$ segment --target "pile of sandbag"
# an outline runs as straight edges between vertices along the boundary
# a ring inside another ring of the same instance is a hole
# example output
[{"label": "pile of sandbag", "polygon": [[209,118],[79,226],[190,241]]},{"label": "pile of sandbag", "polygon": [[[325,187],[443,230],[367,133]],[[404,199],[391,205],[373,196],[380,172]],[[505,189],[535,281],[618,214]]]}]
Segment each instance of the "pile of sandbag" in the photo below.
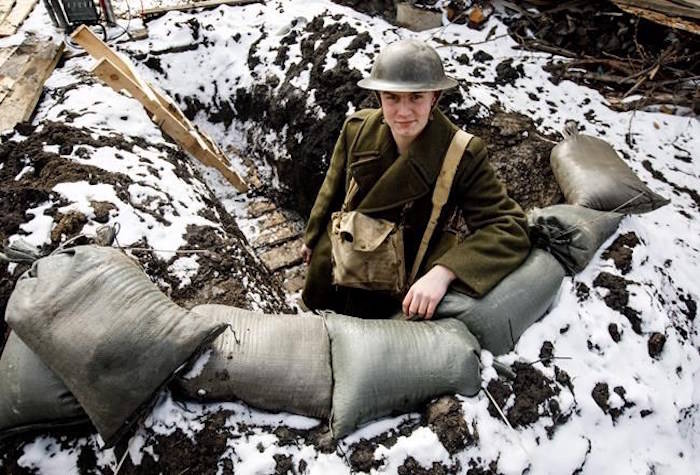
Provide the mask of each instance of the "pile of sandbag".
[{"label": "pile of sandbag", "polygon": [[177,370],[197,356],[204,347],[226,329],[226,325],[203,319],[175,304],[155,286],[136,263],[119,250],[103,247],[81,246],[61,251],[38,260],[19,279],[7,305],[5,318],[14,332],[1,360],[0,413],[6,416],[0,420],[0,431],[5,434],[33,426],[78,419],[85,413],[98,430],[107,446],[113,445],[150,405],[155,392],[169,382]]},{"label": "pile of sandbag", "polygon": [[602,244],[614,233],[624,215],[649,212],[671,202],[649,189],[606,141],[591,136],[579,134],[576,122],[569,122],[563,132],[564,139],[552,149],[550,156],[551,168],[568,204],[533,210],[529,215],[530,233],[534,244],[550,252],[564,267],[569,274],[574,274],[583,270]]},{"label": "pile of sandbag", "polygon": [[[112,445],[151,404],[155,392],[174,378],[176,389],[186,397],[207,400],[239,399],[266,410],[281,410],[330,420],[334,436],[341,437],[363,423],[396,411],[407,411],[432,398],[448,392],[471,396],[480,390],[479,353],[483,348],[496,355],[510,352],[523,332],[549,309],[565,275],[581,271],[616,229],[624,213],[647,212],[669,203],[644,185],[606,142],[568,130],[565,139],[552,150],[551,164],[568,204],[533,210],[529,215],[531,235],[536,247],[523,264],[480,300],[448,292],[437,311],[446,318],[437,321],[365,320],[334,314],[269,315],[221,305],[202,305],[187,312],[161,293],[131,259],[117,250],[83,245],[35,261],[29,271],[20,278],[7,306],[6,318],[13,330],[0,361],[0,437],[35,428],[92,421],[107,445]],[[18,258],[33,260],[38,256],[22,251]]]}]

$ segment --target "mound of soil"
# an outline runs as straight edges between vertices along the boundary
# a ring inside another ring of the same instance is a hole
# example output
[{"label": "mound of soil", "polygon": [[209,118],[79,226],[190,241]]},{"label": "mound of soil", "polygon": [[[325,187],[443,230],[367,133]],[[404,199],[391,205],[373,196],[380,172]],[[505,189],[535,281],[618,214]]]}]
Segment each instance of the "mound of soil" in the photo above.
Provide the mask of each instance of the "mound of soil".
[{"label": "mound of soil", "polygon": [[[61,243],[79,234],[89,219],[80,212],[59,213],[58,209],[68,204],[51,190],[59,183],[86,181],[91,184],[101,183],[112,185],[119,199],[158,220],[163,220],[160,213],[138,203],[132,202],[128,189],[135,179],[125,174],[109,172],[97,167],[71,160],[63,156],[73,153],[89,158],[87,146],[99,148],[107,146],[132,153],[134,146],[159,150],[166,153],[167,160],[175,166],[177,175],[186,183],[201,179],[196,171],[184,165],[190,159],[181,152],[163,144],[151,144],[139,139],[128,139],[121,136],[94,136],[90,131],[74,127],[66,123],[45,122],[39,129],[24,123],[16,128],[27,136],[18,140],[5,140],[0,145],[0,181],[3,185],[0,189],[0,238],[4,243],[9,236],[26,233],[19,226],[30,219],[28,210],[50,201],[51,205],[43,213],[53,218],[54,224],[51,234],[51,243],[43,246],[42,252],[46,254],[53,250]],[[205,217],[221,225],[224,232],[218,232],[209,227],[191,226],[186,236],[189,248],[206,249],[213,251],[199,254],[199,270],[188,285],[182,286],[179,280],[167,270],[175,258],[167,262],[157,258],[150,251],[132,251],[146,272],[175,302],[188,308],[198,304],[211,302],[246,307],[251,303],[247,288],[242,284],[241,274],[245,274],[249,283],[267,298],[260,304],[265,312],[289,312],[281,285],[247,249],[247,243],[234,220],[211,193],[204,197],[206,204]],[[6,265],[0,267],[0,312],[3,316],[15,281],[28,267],[22,265],[16,266],[11,273]],[[96,215],[93,220],[101,224],[109,220],[109,212],[114,205],[102,202],[95,205]],[[8,332],[4,319],[0,319],[1,351]],[[59,153],[45,151],[45,146],[59,145]],[[156,167],[149,167],[152,174],[158,176]],[[134,247],[148,247],[144,241]],[[75,244],[90,243],[85,238]],[[218,217],[211,211],[216,210]]]},{"label": "mound of soil", "polygon": [[395,22],[396,16],[396,0],[331,0],[335,3],[353,8],[357,11],[370,15],[382,17],[391,23]]},{"label": "mound of soil", "polygon": [[616,268],[624,275],[628,273],[631,269],[633,249],[641,243],[639,239],[635,233],[631,231],[617,237],[613,242],[603,253],[601,257],[604,259],[612,259]]},{"label": "mound of soil", "polygon": [[610,308],[624,315],[629,321],[632,326],[634,332],[640,335],[642,334],[640,312],[628,306],[629,300],[629,292],[627,289],[627,284],[633,284],[634,282],[627,280],[622,277],[611,274],[607,272],[601,272],[593,281],[594,287],[602,287],[610,291],[603,299],[606,305]]},{"label": "mound of soil", "polygon": [[[555,381],[551,380],[531,365],[516,362],[512,368],[516,375],[513,381],[496,379],[490,381],[487,388],[497,404],[505,414],[510,424],[514,427],[525,426],[533,423],[542,417],[551,417],[551,425],[546,427],[548,435],[552,437],[557,426],[567,421],[571,413],[563,413],[556,398],[563,386],[573,390],[573,386],[570,376],[564,371],[555,365]],[[492,404],[488,407],[490,415],[500,420],[501,418],[496,408]]]},{"label": "mound of soil", "polygon": [[[698,112],[700,108],[700,94],[688,79],[700,75],[698,55],[700,48],[700,36],[688,32],[668,27],[624,12],[608,1],[597,0],[592,2],[578,3],[567,8],[543,8],[539,15],[519,8],[516,15],[506,15],[502,20],[508,25],[510,35],[526,49],[541,50],[575,59],[571,62],[551,64],[548,68],[554,83],[566,79],[597,88],[606,95],[612,91],[624,94],[633,87],[639,93],[649,95],[644,103],[654,103],[656,97],[663,97],[665,101],[688,106]],[[655,67],[655,71],[648,80],[637,83],[643,71],[650,71]]]}]

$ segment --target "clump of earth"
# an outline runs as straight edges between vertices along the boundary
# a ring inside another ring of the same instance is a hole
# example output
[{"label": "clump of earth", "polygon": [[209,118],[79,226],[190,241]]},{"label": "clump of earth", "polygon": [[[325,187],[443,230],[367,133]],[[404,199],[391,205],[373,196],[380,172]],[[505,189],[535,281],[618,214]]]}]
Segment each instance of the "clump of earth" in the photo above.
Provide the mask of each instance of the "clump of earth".
[{"label": "clump of earth", "polygon": [[[175,166],[177,175],[185,182],[195,178],[201,180],[197,172],[183,166],[187,159],[183,152],[161,144],[153,144],[137,139],[129,139],[116,135],[94,137],[88,130],[75,127],[67,123],[45,122],[40,128],[21,123],[15,130],[26,136],[16,140],[4,140],[0,145],[0,160],[4,165],[0,170],[0,241],[4,243],[11,236],[25,234],[20,226],[29,220],[35,212],[30,210],[48,201],[54,203],[42,212],[54,220],[50,243],[41,247],[42,254],[47,254],[69,239],[76,237],[91,219],[100,224],[108,222],[111,213],[115,213],[116,207],[109,202],[93,202],[95,217],[90,219],[78,211],[63,213],[58,210],[68,204],[52,189],[59,183],[85,181],[91,184],[101,183],[113,185],[119,199],[158,219],[163,219],[159,213],[132,201],[128,189],[133,180],[127,174],[110,172],[91,165],[70,160],[66,155],[89,155],[87,147],[113,147],[119,150],[132,151],[134,146],[159,149],[167,154],[167,159]],[[199,270],[188,285],[181,286],[179,280],[167,270],[176,257],[166,261],[157,258],[151,251],[131,251],[149,276],[177,303],[187,308],[214,301],[220,304],[246,307],[250,302],[247,288],[242,285],[240,278],[233,275],[233,271],[244,272],[257,290],[269,297],[262,304],[266,312],[290,312],[279,279],[271,276],[267,270],[246,248],[246,242],[234,219],[212,194],[205,198],[207,206],[201,213],[206,218],[221,225],[224,232],[213,232],[213,228],[190,225],[185,238],[190,248],[211,250],[198,255]],[[0,311],[4,315],[7,303],[17,278],[28,269],[28,265],[18,265],[10,272],[7,266],[0,266]],[[1,352],[9,331],[4,319],[0,319]],[[74,244],[91,244],[91,238],[79,238]],[[45,150],[46,146],[59,145],[58,153]],[[148,247],[144,241],[134,247]],[[158,177],[158,170],[152,167],[152,173]],[[210,210],[216,210],[218,217]]]}]

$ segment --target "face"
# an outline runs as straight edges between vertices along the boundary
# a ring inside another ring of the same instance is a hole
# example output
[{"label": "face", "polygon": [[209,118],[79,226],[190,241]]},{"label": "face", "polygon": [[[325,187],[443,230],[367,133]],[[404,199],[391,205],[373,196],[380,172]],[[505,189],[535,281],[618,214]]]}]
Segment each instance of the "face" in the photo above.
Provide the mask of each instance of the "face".
[{"label": "face", "polygon": [[427,124],[429,119],[431,110],[437,98],[437,93],[431,91],[427,92],[390,92],[380,91],[380,96],[384,117],[394,136],[404,139],[411,140],[418,136]]}]

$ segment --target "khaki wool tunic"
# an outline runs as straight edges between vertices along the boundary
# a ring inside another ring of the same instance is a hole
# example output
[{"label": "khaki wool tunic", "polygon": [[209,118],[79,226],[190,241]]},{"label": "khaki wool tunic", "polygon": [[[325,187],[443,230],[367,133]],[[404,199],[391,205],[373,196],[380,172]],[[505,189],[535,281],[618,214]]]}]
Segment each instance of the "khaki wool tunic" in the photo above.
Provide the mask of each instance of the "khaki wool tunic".
[{"label": "khaki wool tunic", "polygon": [[[349,207],[373,217],[404,223],[405,267],[408,276],[432,210],[432,193],[448,147],[458,128],[437,108],[425,128],[412,143],[404,156],[399,154],[389,127],[384,121],[381,109],[365,109],[355,113],[346,120],[334,149],[327,174],[312,209],[304,237],[305,243],[313,252],[302,295],[305,304],[311,309],[330,309],[336,312],[366,318],[386,318],[399,311],[402,297],[391,296],[382,292],[340,287],[332,284],[331,246],[327,230],[332,212],[340,210],[352,177],[360,188]],[[474,137],[465,151],[457,171],[447,204],[443,208],[417,279],[438,263],[453,271],[457,277],[450,287],[474,297],[481,297],[523,262],[530,249],[525,215],[519,205],[507,196],[504,185],[498,180],[487,160],[486,147],[481,139]],[[455,210],[460,209],[468,228],[466,235],[450,231],[446,223]]]}]

